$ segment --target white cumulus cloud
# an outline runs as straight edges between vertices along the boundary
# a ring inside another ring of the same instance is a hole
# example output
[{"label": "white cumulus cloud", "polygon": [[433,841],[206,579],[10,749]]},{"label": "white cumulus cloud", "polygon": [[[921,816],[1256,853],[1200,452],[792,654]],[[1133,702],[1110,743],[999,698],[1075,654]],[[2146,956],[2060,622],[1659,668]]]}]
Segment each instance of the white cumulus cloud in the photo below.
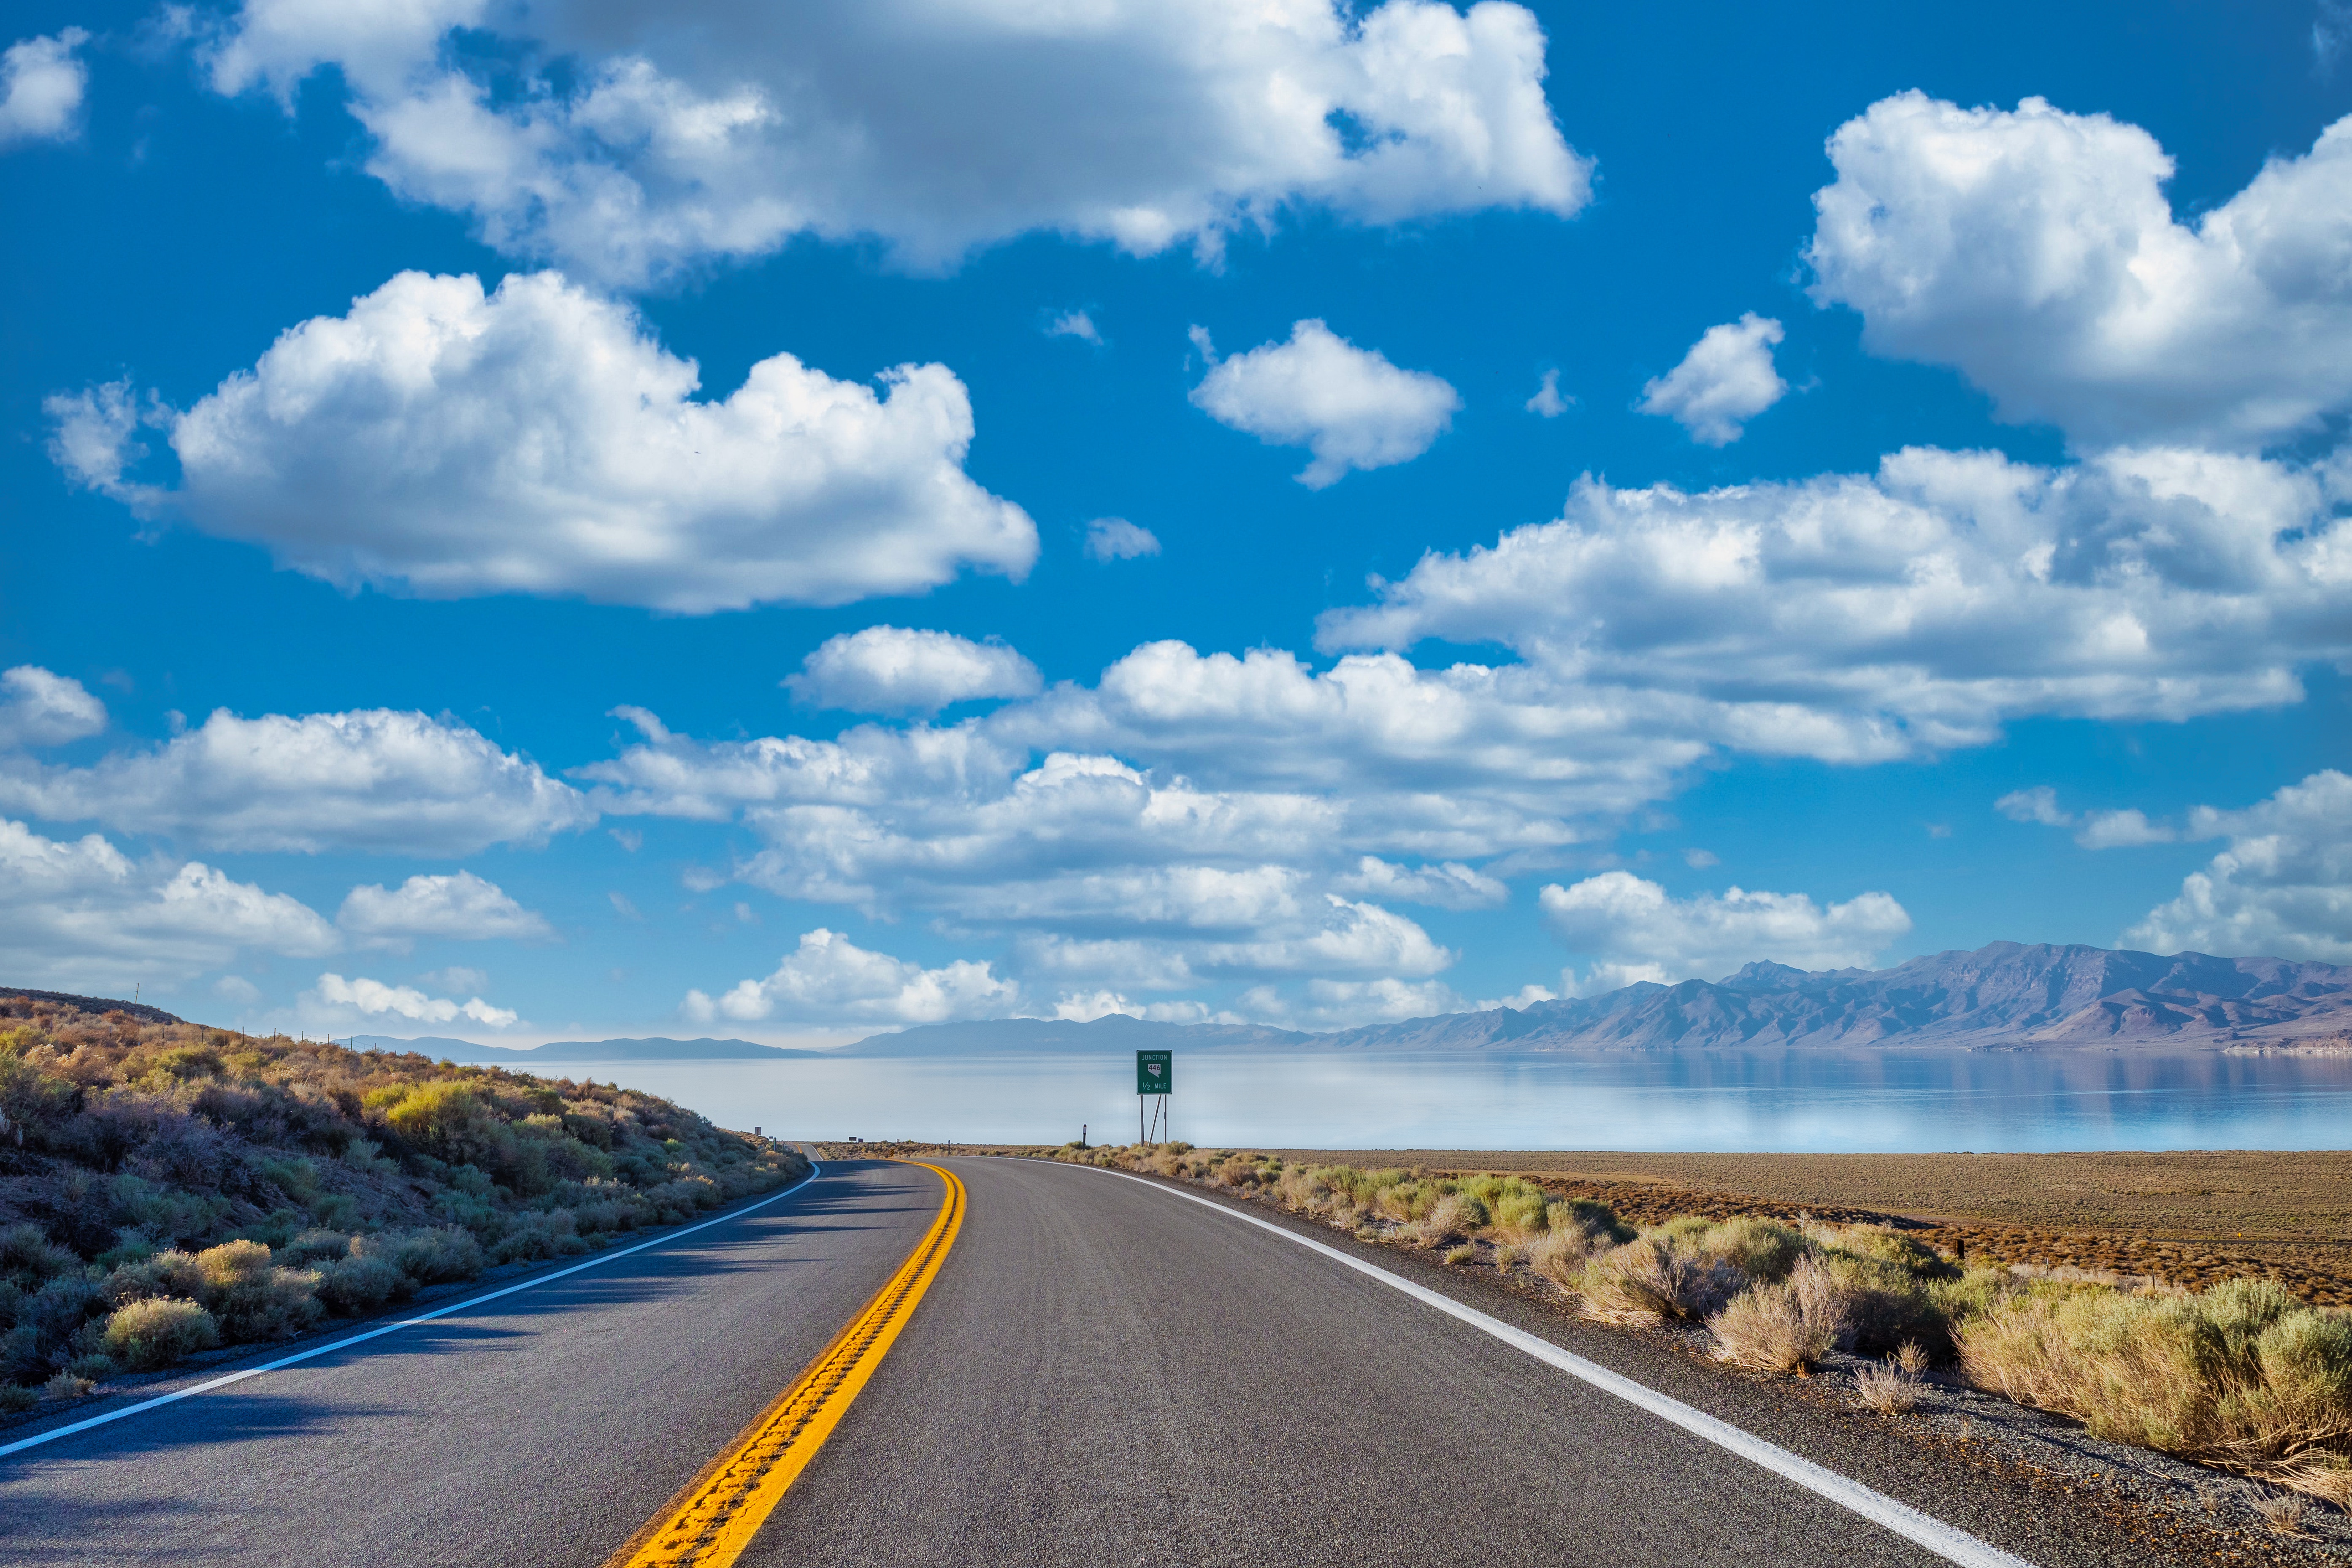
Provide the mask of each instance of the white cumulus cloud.
[{"label": "white cumulus cloud", "polygon": [[822,928],[803,934],[795,951],[783,957],[775,972],[762,979],[745,979],[714,1000],[700,990],[689,991],[682,1008],[686,1017],[700,1023],[718,1016],[748,1023],[780,1014],[788,1021],[856,1021],[917,1024],[960,1018],[1008,1016],[1020,1001],[1018,984],[995,975],[988,963],[960,960],[934,969],[858,946],[840,933]]},{"label": "white cumulus cloud", "polygon": [[0,818],[0,952],[5,952],[10,982],[41,988],[125,995],[134,984],[176,984],[231,963],[244,951],[315,957],[336,949],[338,937],[327,921],[297,900],[236,880],[202,862],[152,858],[136,862],[96,833],[74,841],[48,839],[22,823]]},{"label": "white cumulus cloud", "polygon": [[352,888],[336,917],[340,928],[373,946],[388,946],[404,952],[417,936],[458,940],[549,940],[555,931],[541,915],[525,908],[498,886],[464,869],[450,875],[414,875],[394,890],[375,883]]},{"label": "white cumulus cloud", "polygon": [[1565,944],[1593,958],[1582,988],[1588,994],[1645,980],[1669,984],[1689,978],[1720,979],[1754,960],[1768,960],[1812,970],[1867,965],[1889,942],[1912,929],[1909,917],[1897,901],[1884,892],[1864,892],[1845,902],[1819,906],[1808,895],[1740,889],[1675,900],[1661,885],[1616,869],[1566,886],[1547,884],[1538,900],[1549,924]]},{"label": "white cumulus cloud", "polygon": [[2185,225],[2163,195],[2174,163],[2147,132],[2104,114],[2072,114],[2032,97],[2013,110],[1966,109],[1912,91],[1881,100],[1835,132],[1828,148],[1839,178],[1815,196],[1818,223],[1809,251],[1818,301],[1847,305],[1863,314],[1864,344],[1875,353],[1954,367],[1992,395],[2005,418],[2053,422],[2084,449],[2161,441],[2248,448],[2281,440],[2352,405],[2352,118],[2328,127],[2305,154],[2273,158],[2242,192]]},{"label": "white cumulus cloud", "polygon": [[2223,956],[2267,956],[2352,964],[2352,775],[2327,769],[2284,788],[2252,807],[2235,811],[2200,806],[2189,815],[2188,838],[2226,838],[2229,844],[2204,869],[2186,877],[2179,897],[2153,910],[2120,939],[2128,946],[2165,953],[2190,949]]},{"label": "white cumulus cloud", "polygon": [[[79,480],[152,511],[169,506],[205,531],[266,546],[281,563],[342,586],[394,584],[431,598],[523,592],[697,614],[770,603],[827,605],[933,588],[969,568],[1023,577],[1038,552],[1034,525],[1021,509],[974,484],[961,467],[975,428],[967,389],[944,365],[902,365],[884,374],[882,392],[831,377],[783,353],[761,361],[724,401],[698,399],[698,368],[665,352],[631,310],[548,273],[510,275],[486,296],[478,279],[404,272],[354,302],[348,315],[306,321],[184,413],[137,416],[121,386],[50,398],[57,457]],[[181,467],[179,489],[163,492],[124,478],[131,422],[160,419]]]},{"label": "white cumulus cloud", "polygon": [[[1420,456],[1449,426],[1462,401],[1451,384],[1431,374],[1400,369],[1377,352],[1360,349],[1333,332],[1318,318],[1295,322],[1291,336],[1216,362],[1191,395],[1191,401],[1221,423],[1273,445],[1307,447],[1314,458],[1297,478],[1311,489],[1325,489],[1351,471],[1400,464]],[[1195,327],[1194,337],[1205,356],[1213,353],[1206,331]]]},{"label": "white cumulus cloud", "polygon": [[52,821],[96,820],[121,831],[160,835],[224,849],[311,852],[341,848],[425,855],[466,855],[499,842],[533,844],[594,821],[595,812],[580,793],[465,726],[420,713],[382,710],[247,719],[219,709],[202,725],[153,748],[117,752],[85,768],[0,763],[0,805]]},{"label": "white cumulus cloud", "polygon": [[490,1028],[506,1028],[520,1021],[516,1011],[497,1007],[474,995],[462,1004],[448,998],[432,996],[414,987],[390,984],[364,976],[347,978],[336,973],[323,973],[304,1000],[326,1010],[329,1016],[355,1015],[369,1019],[396,1017],[428,1026],[449,1024],[460,1018]]},{"label": "white cumulus cloud", "polygon": [[957,701],[982,698],[1014,698],[1035,694],[1042,685],[1037,668],[1013,649],[995,642],[977,642],[948,633],[881,625],[829,638],[805,658],[802,670],[782,682],[803,701],[814,706],[872,713],[930,713]]},{"label": "white cumulus cloud", "polygon": [[[1395,0],[1365,13],[1329,0],[1093,0],[1082,5],[1005,5],[998,0],[823,0],[750,7],[703,1],[522,7],[465,0],[371,6],[248,0],[212,50],[212,81],[223,92],[265,88],[290,106],[294,86],[320,66],[338,66],[374,147],[367,168],[402,195],[471,216],[486,240],[509,254],[552,258],[579,273],[627,283],[775,249],[794,235],[880,237],[902,265],[933,268],[1024,231],[1055,231],[1146,256],[1184,243],[1213,258],[1227,234],[1307,204],[1375,225],[1501,206],[1573,214],[1590,198],[1590,165],[1563,142],[1544,97],[1545,38],[1528,10],[1491,0],[1463,12],[1426,0]],[[458,29],[493,35],[489,47],[446,47]]]},{"label": "white cumulus cloud", "polygon": [[1651,727],[1669,734],[1680,716],[1717,745],[1862,762],[1988,740],[2021,714],[2171,719],[2296,701],[2305,662],[2352,655],[2352,536],[2310,470],[2252,458],[2175,449],[2110,452],[2070,468],[2039,468],[1991,454],[1908,448],[1886,458],[1876,474],[1734,486],[1698,494],[1579,481],[1559,521],[1512,529],[1492,547],[1427,556],[1368,606],[1326,613],[1318,637],[1324,648],[1403,647],[1423,638],[1502,643],[1562,686],[1559,702],[1643,693]]},{"label": "white cumulus cloud", "polygon": [[1779,401],[1788,389],[1774,365],[1770,348],[1782,341],[1785,332],[1780,321],[1748,312],[1737,321],[1710,327],[1673,371],[1644,384],[1641,412],[1675,419],[1700,443],[1720,447],[1739,440],[1746,423]]},{"label": "white cumulus cloud", "polygon": [[108,721],[104,704],[79,682],[37,666],[21,665],[0,673],[0,752],[57,745],[101,731]]},{"label": "white cumulus cloud", "polygon": [[0,148],[20,142],[68,140],[76,134],[88,79],[88,68],[76,53],[89,37],[84,29],[69,26],[54,35],[33,37],[16,42],[0,54]]},{"label": "white cumulus cloud", "polygon": [[1082,310],[1071,310],[1053,313],[1044,329],[1047,336],[1067,336],[1100,346],[1104,342],[1099,331],[1088,311]]}]

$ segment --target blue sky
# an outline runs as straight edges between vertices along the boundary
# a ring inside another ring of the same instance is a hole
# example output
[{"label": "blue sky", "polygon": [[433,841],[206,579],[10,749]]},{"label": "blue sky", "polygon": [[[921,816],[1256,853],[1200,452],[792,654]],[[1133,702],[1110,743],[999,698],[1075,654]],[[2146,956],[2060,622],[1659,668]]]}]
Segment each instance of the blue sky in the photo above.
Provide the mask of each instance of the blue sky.
[{"label": "blue sky", "polygon": [[906,1],[788,8],[266,3],[236,8],[20,5],[0,81],[0,198],[10,216],[0,399],[0,979],[157,999],[191,1016],[249,1026],[529,1039],[639,1031],[828,1039],[941,1017],[1133,1012],[1326,1027],[1783,962],[1824,968],[2014,938],[2352,961],[2352,783],[2342,775],[2352,639],[2352,15],[2335,5],[1813,9],[1801,26],[1742,5],[1646,8]]}]

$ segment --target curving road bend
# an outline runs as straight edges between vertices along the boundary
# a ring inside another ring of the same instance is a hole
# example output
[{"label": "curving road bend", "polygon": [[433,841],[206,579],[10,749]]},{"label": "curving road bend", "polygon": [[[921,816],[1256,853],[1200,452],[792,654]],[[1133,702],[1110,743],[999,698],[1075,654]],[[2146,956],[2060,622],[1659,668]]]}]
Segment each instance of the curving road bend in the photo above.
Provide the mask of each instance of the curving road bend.
[{"label": "curving road bend", "polygon": [[[1280,1568],[1591,1563],[1617,1568],[1926,1565],[1946,1559],[1305,1247],[1153,1185],[1067,1166],[971,1158],[949,1162],[971,1191],[961,1237],[894,1348],[740,1561],[785,1568],[1265,1564]],[[940,1182],[920,1167],[853,1162],[767,1209],[528,1293],[0,1460],[0,1560],[12,1563],[600,1564],[746,1426],[899,1265],[939,1209]],[[2102,1560],[2061,1510],[2032,1512],[1948,1483],[1896,1441],[1843,1454],[1826,1438],[1811,1451],[2048,1568]],[[1519,1325],[1754,1426],[1771,1410],[1720,1408],[1729,1380],[1528,1308]],[[1765,1435],[1804,1447],[1803,1424]]]}]

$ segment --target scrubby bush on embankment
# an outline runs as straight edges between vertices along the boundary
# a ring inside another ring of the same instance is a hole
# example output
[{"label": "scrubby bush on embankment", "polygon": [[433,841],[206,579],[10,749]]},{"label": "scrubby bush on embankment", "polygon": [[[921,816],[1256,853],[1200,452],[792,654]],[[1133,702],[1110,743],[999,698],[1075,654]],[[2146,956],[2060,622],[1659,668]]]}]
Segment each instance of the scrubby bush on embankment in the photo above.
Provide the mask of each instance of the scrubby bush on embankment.
[{"label": "scrubby bush on embankment", "polygon": [[1856,1378],[1863,1403],[1890,1415],[1910,1408],[1931,1364],[2017,1402],[2078,1418],[2096,1436],[2173,1454],[2352,1507],[2352,1313],[2302,1302],[2273,1281],[2238,1279],[2198,1294],[2146,1281],[2018,1268],[1970,1269],[1886,1226],[1791,1226],[1763,1218],[1682,1216],[1637,1233],[1601,1204],[1557,1197],[1525,1178],[1309,1165],[1176,1143],[1104,1149],[1034,1149],[1028,1154],[1182,1179],[1275,1204],[1369,1240],[1444,1252],[1448,1262],[1488,1262],[1505,1278],[1550,1282],[1590,1319],[1621,1325],[1702,1325],[1718,1359],[1759,1373],[1804,1373],[1841,1351],[1877,1360]]},{"label": "scrubby bush on embankment", "polygon": [[796,1178],[807,1169],[798,1153],[714,1125],[672,1103],[635,1091],[305,1042],[82,1013],[22,998],[0,997],[0,1411],[26,1408],[42,1391],[70,1394],[119,1372],[151,1370],[217,1344],[290,1338],[329,1318],[375,1312],[431,1284],[472,1278],[490,1264],[584,1253],[636,1226],[672,1223]]}]

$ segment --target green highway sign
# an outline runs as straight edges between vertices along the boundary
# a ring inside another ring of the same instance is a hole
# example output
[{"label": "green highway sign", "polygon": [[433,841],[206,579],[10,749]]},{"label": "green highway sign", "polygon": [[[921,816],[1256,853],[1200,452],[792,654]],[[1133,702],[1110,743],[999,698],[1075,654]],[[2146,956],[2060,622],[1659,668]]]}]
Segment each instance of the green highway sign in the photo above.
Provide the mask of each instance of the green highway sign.
[{"label": "green highway sign", "polygon": [[1138,1050],[1137,1055],[1137,1092],[1140,1095],[1163,1094],[1171,1092],[1172,1082],[1172,1052],[1168,1050]]}]

